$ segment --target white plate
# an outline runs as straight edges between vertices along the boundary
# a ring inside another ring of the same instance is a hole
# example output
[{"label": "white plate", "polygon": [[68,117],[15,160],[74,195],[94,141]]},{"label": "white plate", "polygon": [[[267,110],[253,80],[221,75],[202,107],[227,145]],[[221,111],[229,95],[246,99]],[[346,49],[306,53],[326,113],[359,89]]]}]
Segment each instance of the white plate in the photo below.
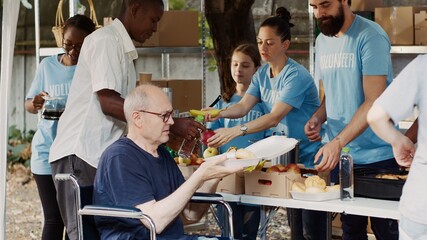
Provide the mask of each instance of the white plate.
[{"label": "white plate", "polygon": [[291,194],[293,199],[308,201],[323,201],[335,199],[339,199],[340,197],[340,191],[333,191],[321,193],[310,193],[300,192],[290,191]]},{"label": "white plate", "polygon": [[270,137],[263,139],[252,144],[245,148],[254,153],[258,157],[265,160],[269,160],[275,158],[288,152],[295,148],[298,142],[295,138],[289,138],[285,136],[270,136]]},{"label": "white plate", "polygon": [[[257,157],[256,158],[240,159],[236,159],[234,158],[228,159],[223,162],[223,165],[227,167],[243,167],[241,168],[252,166],[256,166],[261,159],[262,158]],[[225,153],[219,155],[203,159],[206,161],[211,161],[219,158],[227,154]]]}]

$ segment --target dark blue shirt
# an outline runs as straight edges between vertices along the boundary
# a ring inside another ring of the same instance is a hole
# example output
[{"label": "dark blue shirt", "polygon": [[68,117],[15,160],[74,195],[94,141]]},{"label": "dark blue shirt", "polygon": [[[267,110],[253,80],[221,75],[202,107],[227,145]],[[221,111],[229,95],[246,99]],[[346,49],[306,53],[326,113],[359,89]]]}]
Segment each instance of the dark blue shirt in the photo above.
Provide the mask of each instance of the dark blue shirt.
[{"label": "dark blue shirt", "polygon": [[[177,165],[166,149],[162,145],[158,149],[159,158],[156,158],[146,152],[129,139],[125,137],[116,141],[105,150],[101,157],[100,163],[98,167],[94,185],[94,204],[113,206],[119,206],[134,207],[140,204],[153,200],[159,201],[167,197],[172,193],[185,181]],[[149,231],[139,220],[134,219],[95,217],[95,220],[102,239],[149,239]],[[184,236],[183,224],[180,218],[178,217],[157,237],[161,239],[189,239]]]}]

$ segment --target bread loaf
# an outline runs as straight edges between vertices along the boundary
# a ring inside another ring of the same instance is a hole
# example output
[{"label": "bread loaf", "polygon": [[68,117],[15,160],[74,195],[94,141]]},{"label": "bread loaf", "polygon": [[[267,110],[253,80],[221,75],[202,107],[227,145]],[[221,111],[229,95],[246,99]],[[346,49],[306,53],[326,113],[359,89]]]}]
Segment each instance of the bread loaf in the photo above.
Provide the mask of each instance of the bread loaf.
[{"label": "bread loaf", "polygon": [[305,184],[301,182],[294,182],[292,186],[291,191],[300,192],[305,192]]},{"label": "bread loaf", "polygon": [[244,159],[255,158],[256,156],[255,154],[248,150],[241,148],[236,151],[235,156],[238,159]]},{"label": "bread loaf", "polygon": [[326,186],[326,182],[323,179],[316,175],[315,175],[307,178],[304,183],[305,183],[306,188],[315,187],[319,188],[323,190],[324,190]]}]

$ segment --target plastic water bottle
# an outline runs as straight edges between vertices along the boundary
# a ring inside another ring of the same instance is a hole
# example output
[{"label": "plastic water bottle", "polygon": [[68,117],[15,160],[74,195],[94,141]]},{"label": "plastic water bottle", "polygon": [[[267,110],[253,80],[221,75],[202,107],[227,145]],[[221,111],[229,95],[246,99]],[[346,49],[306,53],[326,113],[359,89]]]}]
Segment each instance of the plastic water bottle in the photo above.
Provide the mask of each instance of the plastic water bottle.
[{"label": "plastic water bottle", "polygon": [[[180,148],[178,151],[178,156],[185,159],[190,159],[191,155],[196,147],[199,143],[200,142],[199,138],[195,138],[191,140],[184,139],[181,144]],[[194,120],[202,124],[204,123],[204,116],[202,115],[198,115]],[[200,137],[203,130],[199,129],[200,133]]]},{"label": "plastic water bottle", "polygon": [[340,181],[340,199],[344,201],[349,201],[354,200],[354,186],[353,165],[353,159],[351,155],[350,154],[350,150],[348,147],[344,147],[342,150],[340,158],[340,175],[339,173]]}]

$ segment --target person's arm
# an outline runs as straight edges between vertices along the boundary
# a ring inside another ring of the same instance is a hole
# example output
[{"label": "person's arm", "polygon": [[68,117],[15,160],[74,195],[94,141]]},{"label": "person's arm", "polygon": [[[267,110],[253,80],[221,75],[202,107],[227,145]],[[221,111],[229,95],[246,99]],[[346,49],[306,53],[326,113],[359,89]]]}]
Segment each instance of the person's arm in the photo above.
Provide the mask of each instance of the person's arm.
[{"label": "person's arm", "polygon": [[369,111],[367,115],[367,120],[373,131],[382,139],[392,145],[395,158],[399,165],[407,167],[411,165],[415,151],[415,147],[413,141],[396,129],[390,119],[390,117],[384,109],[379,105],[375,103]]},{"label": "person's arm", "polygon": [[110,116],[122,121],[126,122],[123,109],[124,101],[124,100],[120,95],[119,93],[113,90],[107,89],[104,89],[97,91],[97,94],[101,107],[102,110],[105,115]]},{"label": "person's arm", "polygon": [[[194,223],[200,220],[204,215],[208,209],[210,205],[211,204],[193,203],[188,203],[182,212],[182,216],[185,223]],[[215,193],[216,190],[220,179],[211,179],[213,180],[206,181],[201,185],[197,191],[197,192],[208,193]]]},{"label": "person's arm", "polygon": [[[248,127],[247,134],[255,133],[277,126],[284,117],[292,110],[292,106],[288,104],[282,102],[278,102],[274,104],[274,105],[270,113],[264,115],[256,119],[245,124]],[[240,126],[236,126],[231,128],[222,128],[215,130],[215,135],[208,139],[208,146],[218,147],[223,145],[227,143],[237,137],[242,135],[242,131],[240,130]]]},{"label": "person's arm", "polygon": [[216,117],[213,117],[209,115],[206,117],[207,121],[211,122],[221,118],[229,118],[231,119],[240,118],[244,116],[256,105],[259,100],[259,99],[249,94],[245,94],[241,100],[238,103],[234,104],[226,109],[222,110]]},{"label": "person's arm", "polygon": [[[210,161],[205,162],[192,174],[190,178],[183,183],[177,190],[167,197],[159,201],[154,200],[135,206],[152,218],[155,224],[157,233],[161,233],[170,223],[174,219],[180,215],[190,200],[195,191],[202,186],[203,182],[215,179],[220,179],[230,174],[243,170],[240,168],[226,168],[220,164],[227,158],[223,157]],[[187,217],[191,218],[198,215],[197,212],[204,209],[194,209],[193,211],[185,213]],[[213,185],[206,187],[212,189]],[[215,181],[210,181],[214,184],[215,184]],[[145,222],[141,221],[147,226]]]},{"label": "person's arm", "polygon": [[326,106],[325,108],[326,97],[323,97],[322,100],[320,107],[319,107],[309,120],[304,127],[304,131],[308,139],[313,142],[316,141],[321,141],[322,136],[321,135],[321,129],[322,125],[326,120]]},{"label": "person's arm", "polygon": [[418,124],[418,117],[407,131],[406,130],[405,136],[409,138],[414,144],[417,143]]},{"label": "person's arm", "polygon": [[42,109],[43,105],[45,101],[43,97],[44,96],[48,96],[48,93],[44,92],[41,92],[33,98],[31,99],[27,99],[25,102],[25,109],[30,113],[37,114],[38,110]]},{"label": "person's arm", "polygon": [[319,150],[315,157],[314,163],[318,162],[319,158],[323,155],[322,161],[315,167],[319,171],[331,170],[338,164],[341,151],[341,149],[367,129],[368,125],[366,118],[368,110],[370,109],[374,101],[379,97],[386,87],[386,76],[363,76],[363,90],[365,98],[364,102],[360,106],[347,126],[333,139]]}]

